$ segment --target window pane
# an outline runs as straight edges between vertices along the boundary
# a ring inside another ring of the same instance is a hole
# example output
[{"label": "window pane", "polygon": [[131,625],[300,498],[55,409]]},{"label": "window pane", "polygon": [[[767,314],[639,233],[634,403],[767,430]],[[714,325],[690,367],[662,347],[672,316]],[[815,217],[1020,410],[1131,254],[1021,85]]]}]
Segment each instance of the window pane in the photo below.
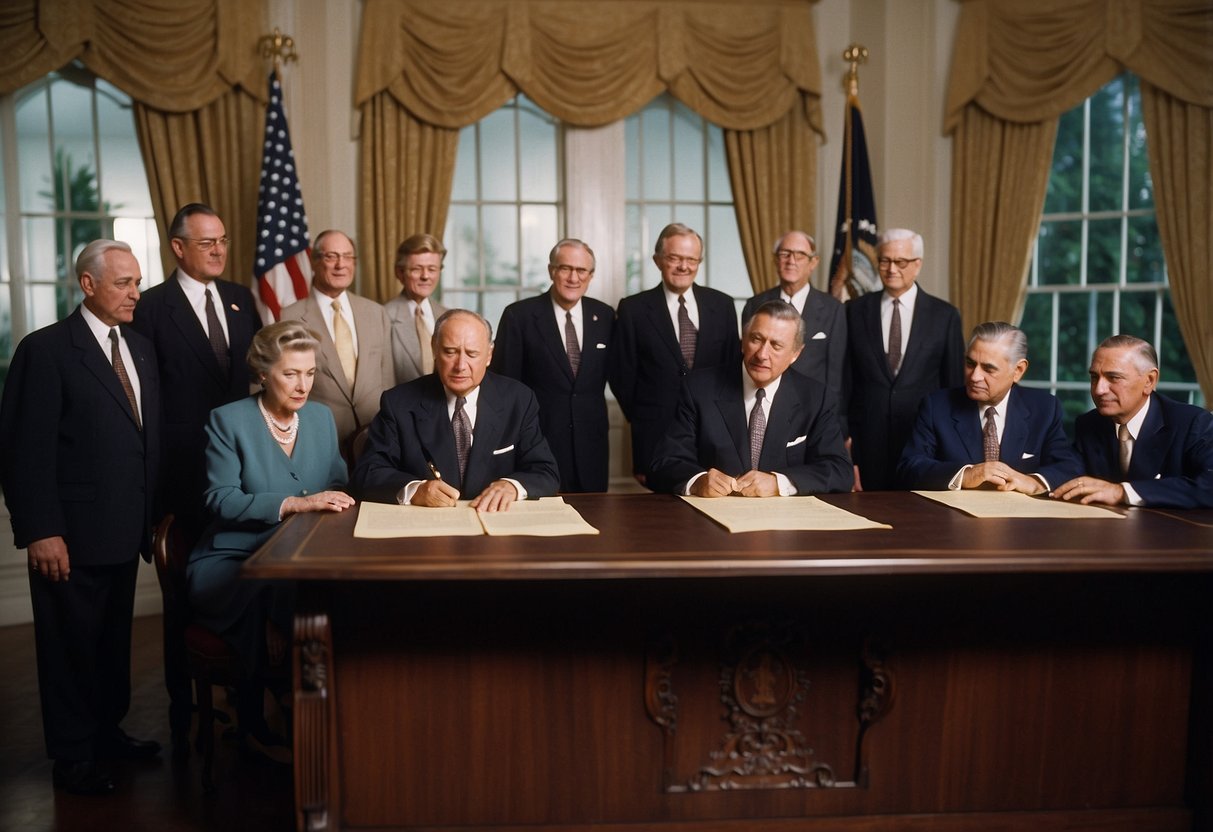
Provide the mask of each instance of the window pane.
[{"label": "window pane", "polygon": [[[642,239],[642,207],[635,204],[627,204],[625,211],[626,224],[625,241],[627,256],[625,283],[625,295],[634,294],[643,289],[644,270],[648,261],[648,250]],[[635,156],[629,153],[629,159]]]},{"label": "window pane", "polygon": [[1136,336],[1154,344],[1155,328],[1155,316],[1157,297],[1156,292],[1122,292],[1119,328],[1119,333]]},{"label": "window pane", "polygon": [[704,264],[711,268],[709,286],[738,298],[747,298],[754,293],[741,249],[733,206],[711,206],[709,210],[709,225],[710,235],[705,240],[709,255]]},{"label": "window pane", "polygon": [[100,209],[97,179],[91,91],[63,80],[56,80],[51,84],[52,126],[54,133],[55,154],[53,162],[53,187],[48,187],[43,194],[48,206],[57,211],[67,210],[83,213],[97,213]]},{"label": "window pane", "polygon": [[642,137],[642,154],[641,189],[642,197],[647,200],[668,200],[672,198],[671,179],[672,172],[670,164],[670,114],[662,102],[663,98],[650,105],[641,113]]},{"label": "window pane", "polygon": [[451,200],[475,200],[477,196],[476,187],[476,156],[475,151],[476,125],[470,125],[460,130]]},{"label": "window pane", "polygon": [[[447,226],[443,236],[449,252],[444,261],[444,280],[440,281],[439,292],[444,284],[454,286],[480,286],[479,263],[479,238],[477,216],[477,208],[473,205],[462,205],[452,204],[449,209]],[[444,305],[450,306],[447,293],[443,292]]]},{"label": "window pane", "polygon": [[1029,364],[1024,379],[1030,381],[1050,381],[1050,365],[1053,336],[1052,329],[1052,308],[1053,294],[1038,293],[1027,296],[1020,326],[1027,337]]},{"label": "window pane", "polygon": [[675,102],[673,116],[674,134],[673,157],[674,195],[675,200],[704,201],[706,197],[704,142],[704,120],[680,102]]},{"label": "window pane", "polygon": [[486,291],[481,296],[481,306],[478,311],[492,324],[495,333],[502,314],[506,306],[514,302],[518,299],[517,291]]},{"label": "window pane", "polygon": [[1038,247],[1038,285],[1078,284],[1080,280],[1081,254],[1081,223],[1077,221],[1068,222],[1050,222],[1042,223],[1037,243]]},{"label": "window pane", "polygon": [[160,256],[159,234],[153,219],[124,218],[113,220],[113,238],[128,243],[132,248],[132,252],[139,263],[143,278],[142,289],[163,282],[163,266]]},{"label": "window pane", "polygon": [[1060,118],[1044,210],[1046,214],[1081,211],[1082,184],[1083,110],[1081,106],[1064,113]]},{"label": "window pane", "polygon": [[723,132],[717,125],[706,124],[708,144],[708,200],[716,202],[734,202],[728,172],[724,145]]},{"label": "window pane", "polygon": [[519,96],[519,111],[521,186],[521,198],[526,200],[556,202],[557,198],[557,165],[553,163],[557,158],[556,128],[554,119],[540,111],[537,106]]},{"label": "window pane", "polygon": [[1120,219],[1091,220],[1088,227],[1088,247],[1087,280],[1088,284],[1118,283],[1120,278],[1121,242],[1122,223]]},{"label": "window pane", "polygon": [[516,156],[514,108],[510,107],[497,110],[485,117],[480,123],[479,147],[482,200],[514,201],[518,198],[515,174]]},{"label": "window pane", "polygon": [[1162,337],[1156,347],[1159,352],[1160,376],[1168,382],[1183,382],[1195,384],[1197,380],[1188,352],[1185,348],[1172,301],[1169,292],[1164,294],[1162,316]]},{"label": "window pane", "polygon": [[1119,293],[1113,292],[1101,292],[1096,295],[1097,299],[1094,323],[1094,330],[1090,345],[1093,352],[1094,345],[1098,343],[1115,332],[1115,304]]},{"label": "window pane", "polygon": [[38,329],[56,322],[59,318],[57,300],[57,285],[41,283],[28,285],[26,295],[28,323],[31,331]]},{"label": "window pane", "polygon": [[101,197],[107,207],[107,213],[119,213],[130,216],[151,216],[153,212],[147,178],[135,133],[130,98],[103,80],[97,82],[97,101],[100,156],[99,186]]},{"label": "window pane", "polygon": [[500,286],[505,285],[514,286],[518,284],[518,240],[517,209],[515,205],[502,206],[486,205],[482,208],[482,240],[485,277],[483,284]]},{"label": "window pane", "polygon": [[1088,347],[1091,315],[1094,303],[1091,293],[1065,293],[1058,296],[1057,379],[1061,381],[1082,381],[1088,378],[1090,352]]},{"label": "window pane", "polygon": [[467,291],[448,291],[443,294],[442,302],[445,306],[451,309],[457,308],[468,309],[479,311],[479,293]]},{"label": "window pane", "polygon": [[[630,201],[641,199],[640,172],[640,161],[639,154],[630,152],[625,154],[625,175],[626,179],[625,188],[625,198]],[[625,119],[624,129],[625,133],[625,147],[629,149],[640,147],[640,122],[637,117],[633,116]],[[629,223],[629,228],[633,227]]]},{"label": "window pane", "polygon": [[1155,216],[1151,214],[1143,217],[1129,217],[1128,222],[1128,257],[1126,265],[1126,280],[1130,283],[1164,283],[1166,279],[1163,253]]},{"label": "window pane", "polygon": [[1130,91],[1129,98],[1130,113],[1128,150],[1129,154],[1129,172],[1128,205],[1129,209],[1142,208],[1150,208],[1154,207],[1152,180],[1149,173],[1147,149],[1147,134],[1142,118],[1138,78],[1131,75],[1127,77],[1127,86]]},{"label": "window pane", "polygon": [[547,269],[548,255],[551,248],[559,239],[557,228],[557,211],[555,205],[523,205],[521,209],[522,237],[523,252],[522,254],[524,294],[529,295],[546,289],[550,281]]},{"label": "window pane", "polygon": [[56,223],[54,218],[28,218],[24,221],[25,241],[26,276],[29,281],[54,281],[57,275],[56,268],[57,251],[56,246]]},{"label": "window pane", "polygon": [[18,93],[16,106],[18,166],[20,171],[21,211],[48,211],[51,203],[49,198],[40,194],[48,193],[53,179],[49,141],[47,94],[43,85],[27,94]]},{"label": "window pane", "polygon": [[1122,193],[1124,182],[1124,84],[1122,78],[1116,78],[1093,96],[1090,101],[1090,166],[1089,211],[1122,210]]},{"label": "window pane", "polygon": [[1074,420],[1080,415],[1092,409],[1092,400],[1088,390],[1067,389],[1057,391],[1056,395],[1062,405],[1063,413],[1063,425],[1068,437],[1072,440],[1074,439]]}]

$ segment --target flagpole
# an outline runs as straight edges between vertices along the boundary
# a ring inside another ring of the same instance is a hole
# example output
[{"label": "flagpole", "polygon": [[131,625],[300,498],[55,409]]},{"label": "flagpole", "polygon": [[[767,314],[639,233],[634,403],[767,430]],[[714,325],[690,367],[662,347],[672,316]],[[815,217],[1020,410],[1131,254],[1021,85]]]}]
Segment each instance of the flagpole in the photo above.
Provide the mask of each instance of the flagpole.
[{"label": "flagpole", "polygon": [[[836,297],[843,301],[876,288],[874,247],[876,224],[874,197],[871,184],[871,174],[858,95],[858,66],[868,60],[869,50],[860,44],[850,44],[842,54],[849,67],[843,81],[845,92],[842,168],[840,177],[838,211],[833,254],[830,265],[828,290]],[[855,254],[858,250],[861,262],[857,264]]]}]

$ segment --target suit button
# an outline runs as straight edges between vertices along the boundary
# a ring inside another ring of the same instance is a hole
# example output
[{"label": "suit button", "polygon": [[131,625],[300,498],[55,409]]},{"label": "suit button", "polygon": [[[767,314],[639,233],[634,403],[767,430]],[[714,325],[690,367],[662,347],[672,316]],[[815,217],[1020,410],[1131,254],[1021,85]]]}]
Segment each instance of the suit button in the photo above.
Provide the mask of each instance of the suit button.
[{"label": "suit button", "polygon": [[308,491],[305,489],[304,488],[301,492],[301,495],[304,496],[308,495]]}]

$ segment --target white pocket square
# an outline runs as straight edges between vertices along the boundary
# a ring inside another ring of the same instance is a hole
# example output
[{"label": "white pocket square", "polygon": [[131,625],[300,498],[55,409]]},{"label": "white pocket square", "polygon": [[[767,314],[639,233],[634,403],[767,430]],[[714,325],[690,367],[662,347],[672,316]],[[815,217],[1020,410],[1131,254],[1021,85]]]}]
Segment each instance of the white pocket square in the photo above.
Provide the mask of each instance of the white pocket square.
[{"label": "white pocket square", "polygon": [[514,449],[515,445],[511,444],[509,446],[499,449],[492,451],[493,455],[498,455],[506,453]]},{"label": "white pocket square", "polygon": [[1032,458],[1036,455],[1029,453],[1026,452],[1022,454],[1021,459],[1027,459]]},{"label": "white pocket square", "polygon": [[827,334],[823,331],[820,331],[812,336],[811,340],[822,340],[827,338]]},{"label": "white pocket square", "polygon": [[606,345],[602,343],[598,343],[597,345],[596,343],[596,349],[606,349]]},{"label": "white pocket square", "polygon": [[802,435],[787,443],[786,447],[792,447],[806,441],[807,435]]}]

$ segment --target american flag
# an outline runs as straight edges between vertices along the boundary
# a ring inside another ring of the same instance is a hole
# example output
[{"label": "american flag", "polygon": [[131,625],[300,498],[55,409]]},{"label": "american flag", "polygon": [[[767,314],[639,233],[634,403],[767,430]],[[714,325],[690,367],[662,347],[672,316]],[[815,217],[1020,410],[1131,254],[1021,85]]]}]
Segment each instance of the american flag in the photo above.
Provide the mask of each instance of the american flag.
[{"label": "american flag", "polygon": [[278,319],[282,308],[307,295],[312,277],[307,220],[295,168],[293,152],[282,100],[280,81],[275,70],[269,77],[270,102],[267,109],[263,155],[258,204],[257,242],[254,270],[258,287],[257,305],[262,319],[267,324]]},{"label": "american flag", "polygon": [[878,228],[870,165],[863,122],[857,92],[851,89],[847,98],[844,129],[843,157],[835,241],[830,267],[830,292],[843,302],[866,292],[881,290],[882,285],[877,268],[876,241]]}]

